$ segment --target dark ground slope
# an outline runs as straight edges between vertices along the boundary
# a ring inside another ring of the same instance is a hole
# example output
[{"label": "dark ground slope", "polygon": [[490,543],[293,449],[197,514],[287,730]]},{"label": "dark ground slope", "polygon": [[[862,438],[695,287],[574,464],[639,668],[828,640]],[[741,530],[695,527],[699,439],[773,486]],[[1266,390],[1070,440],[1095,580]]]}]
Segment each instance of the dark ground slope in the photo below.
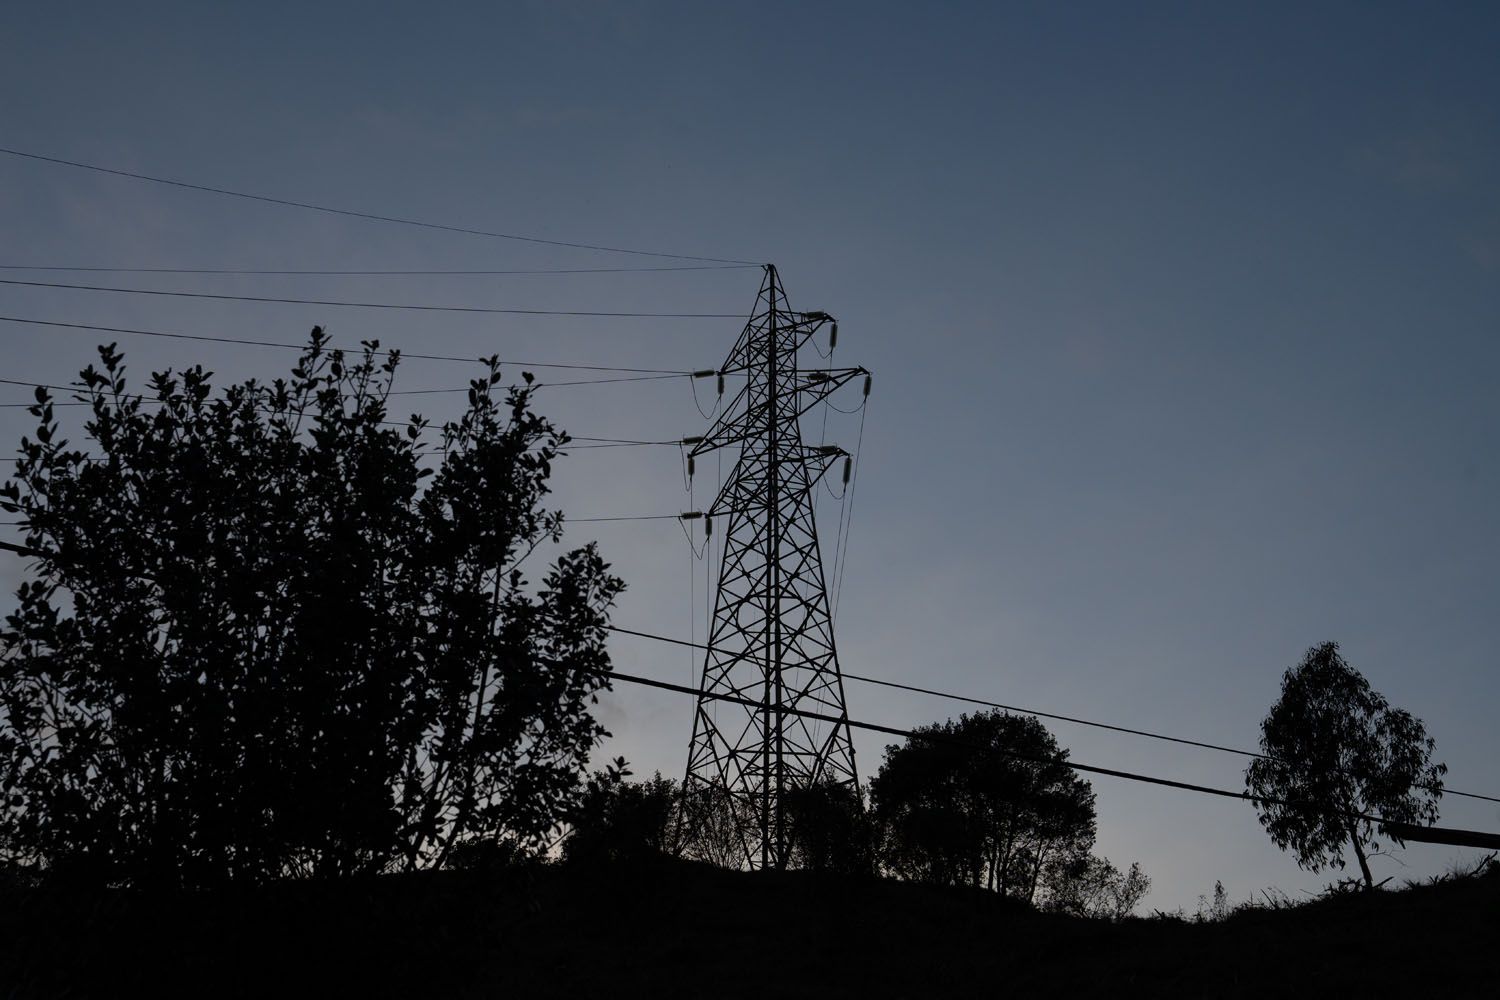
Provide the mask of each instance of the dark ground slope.
[{"label": "dark ground slope", "polygon": [[1242,913],[1219,925],[1136,919],[1118,925],[1040,914],[988,894],[895,883],[834,880],[795,874],[756,876],[684,864],[664,864],[647,869],[589,869],[554,866],[484,876],[453,872],[339,884],[295,883],[259,890],[164,896],[49,890],[0,892],[0,998],[156,995],[235,996],[899,996],[980,995],[1349,996],[1500,996],[1500,875],[1395,892],[1330,899],[1289,910]]}]

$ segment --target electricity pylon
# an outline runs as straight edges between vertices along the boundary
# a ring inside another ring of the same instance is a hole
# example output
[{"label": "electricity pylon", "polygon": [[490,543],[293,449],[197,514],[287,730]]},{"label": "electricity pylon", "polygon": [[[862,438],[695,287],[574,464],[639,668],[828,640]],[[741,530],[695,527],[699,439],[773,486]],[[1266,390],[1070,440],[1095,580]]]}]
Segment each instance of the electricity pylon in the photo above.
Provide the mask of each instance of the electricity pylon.
[{"label": "electricity pylon", "polygon": [[[857,774],[814,515],[813,489],[841,457],[848,483],[848,455],[842,448],[803,444],[798,418],[853,378],[869,375],[864,368],[799,369],[799,349],[825,324],[838,325],[828,313],[790,311],[775,266],[767,265],[754,312],[719,372],[720,377],[743,375],[746,381],[702,438],[689,438],[689,461],[719,449],[739,449],[732,472],[705,515],[723,524],[721,564],[684,784],[684,802],[717,803],[719,831],[729,825],[730,860],[752,868],[782,868],[787,864],[789,831],[784,801],[787,790],[822,783],[857,786]],[[831,727],[790,712],[811,712],[843,720]],[[706,817],[687,816],[690,844]]]}]

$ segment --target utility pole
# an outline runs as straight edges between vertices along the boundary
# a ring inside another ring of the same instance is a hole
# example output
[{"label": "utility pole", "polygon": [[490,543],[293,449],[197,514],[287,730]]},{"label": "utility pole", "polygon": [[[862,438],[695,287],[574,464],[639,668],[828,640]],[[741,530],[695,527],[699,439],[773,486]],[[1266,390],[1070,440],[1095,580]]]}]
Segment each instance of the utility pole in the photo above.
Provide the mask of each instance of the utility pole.
[{"label": "utility pole", "polygon": [[[706,514],[709,527],[722,523],[723,550],[684,785],[689,851],[709,827],[728,833],[732,846],[724,860],[751,868],[785,868],[788,855],[787,791],[819,784],[857,786],[857,774],[813,509],[813,489],[841,458],[847,485],[850,457],[842,448],[803,444],[799,417],[851,380],[869,375],[863,367],[801,370],[798,351],[826,324],[838,325],[826,312],[800,313],[789,309],[776,267],[767,265],[754,312],[717,376],[743,377],[745,382],[702,438],[688,438],[690,470],[694,459],[720,449],[737,449],[732,471]],[[829,728],[791,713],[801,710],[834,716],[843,721]]]}]

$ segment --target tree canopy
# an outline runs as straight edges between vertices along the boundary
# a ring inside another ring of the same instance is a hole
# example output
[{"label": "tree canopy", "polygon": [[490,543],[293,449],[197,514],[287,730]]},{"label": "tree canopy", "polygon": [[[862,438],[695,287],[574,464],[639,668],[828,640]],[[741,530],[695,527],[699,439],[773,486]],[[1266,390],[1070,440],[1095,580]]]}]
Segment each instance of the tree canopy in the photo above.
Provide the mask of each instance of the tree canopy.
[{"label": "tree canopy", "polygon": [[876,867],[876,849],[873,825],[863,802],[860,789],[851,783],[824,781],[788,789],[785,796],[785,807],[789,826],[788,843],[788,865],[799,869],[848,875],[873,875]]},{"label": "tree canopy", "polygon": [[1076,870],[1078,860],[1087,857],[1097,832],[1092,787],[1066,765],[1067,753],[1037,719],[996,711],[923,727],[904,745],[886,747],[884,763],[870,785],[875,814],[882,831],[882,857],[887,868],[904,877],[940,883],[982,886],[1034,902],[1050,874]]},{"label": "tree canopy", "polygon": [[1356,857],[1366,886],[1374,886],[1366,848],[1377,848],[1377,831],[1400,843],[1399,839],[1366,816],[1376,815],[1390,822],[1431,824],[1437,820],[1445,765],[1431,762],[1436,742],[1428,736],[1422,723],[1407,711],[1393,707],[1341,656],[1337,642],[1328,642],[1308,649],[1301,663],[1285,672],[1279,697],[1262,724],[1261,749],[1265,755],[1252,761],[1246,771],[1246,789],[1256,800],[1261,822],[1279,848],[1293,850],[1300,865],[1312,871],[1344,866],[1343,847],[1348,843]]},{"label": "tree canopy", "polygon": [[23,439],[13,479],[0,487],[4,509],[20,515],[34,559],[0,639],[0,853],[57,877],[116,883],[203,883],[302,874],[336,875],[443,864],[454,847],[481,836],[537,843],[576,799],[586,757],[605,733],[589,712],[596,691],[607,684],[606,614],[622,585],[591,544],[561,554],[534,585],[522,566],[541,543],[561,540],[562,515],[542,509],[551,468],[568,436],[532,411],[529,384],[506,388],[495,358],[469,387],[467,412],[426,441],[426,421],[386,419],[399,356],[370,343],[349,359],[317,329],[289,379],[233,384],[216,396],[203,368],[154,373],[143,396],[128,391],[123,356],[110,344],[82,374],[77,398],[89,405],[88,450],[67,446],[46,389],[36,390],[36,437]]},{"label": "tree canopy", "polygon": [[589,778],[582,796],[569,817],[569,833],[563,843],[563,858],[568,861],[637,863],[677,853],[676,837],[679,796],[676,782],[656,772],[652,778],[639,782],[627,781],[631,773],[624,758],[619,756]]}]

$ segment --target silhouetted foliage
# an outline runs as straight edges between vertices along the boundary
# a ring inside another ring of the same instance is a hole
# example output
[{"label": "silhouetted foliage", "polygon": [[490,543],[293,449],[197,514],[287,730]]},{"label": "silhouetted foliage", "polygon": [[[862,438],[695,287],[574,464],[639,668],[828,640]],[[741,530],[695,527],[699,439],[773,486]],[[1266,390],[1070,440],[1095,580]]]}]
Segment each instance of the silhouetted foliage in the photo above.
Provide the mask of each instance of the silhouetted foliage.
[{"label": "silhouetted foliage", "polygon": [[1196,915],[1199,922],[1215,922],[1222,921],[1228,918],[1232,911],[1227,892],[1221,880],[1216,880],[1211,902],[1206,896],[1199,895],[1199,907]]},{"label": "silhouetted foliage", "polygon": [[783,797],[789,831],[789,867],[805,870],[851,875],[873,875],[875,871],[875,837],[873,821],[866,811],[859,789],[850,783],[821,782],[810,786],[788,789]]},{"label": "silhouetted foliage", "polygon": [[467,412],[424,446],[422,419],[387,424],[387,401],[398,358],[382,359],[373,342],[350,361],[316,329],[290,380],[232,385],[216,399],[203,369],[154,373],[146,399],[127,392],[124,362],[111,344],[81,376],[92,456],[63,442],[47,391],[37,389],[35,439],[23,439],[13,481],[0,488],[5,510],[21,514],[36,560],[0,639],[0,854],[44,867],[51,877],[113,883],[205,883],[311,873],[330,875],[441,865],[455,846],[482,837],[535,845],[577,797],[586,756],[604,733],[589,710],[609,666],[604,644],[606,613],[621,586],[591,544],[560,556],[537,586],[526,581],[521,565],[542,542],[560,540],[562,517],[541,509],[551,468],[567,436],[530,410],[530,388],[502,389],[497,358],[469,390]]},{"label": "silhouetted foliage", "polygon": [[570,831],[563,845],[563,856],[568,861],[638,862],[675,853],[674,833],[678,794],[676,783],[658,773],[642,783],[625,780],[631,773],[623,756],[590,777],[579,802],[570,816]]},{"label": "silhouetted foliage", "polygon": [[1409,879],[1403,880],[1407,889],[1415,888],[1422,885],[1434,885],[1471,880],[1500,878],[1500,854],[1492,853],[1485,857],[1467,862],[1456,859],[1450,862],[1444,871],[1433,875],[1422,881]]},{"label": "silhouetted foliage", "polygon": [[541,863],[545,861],[545,854],[537,849],[536,845],[524,844],[509,836],[479,835],[458,840],[453,844],[446,862],[447,868],[478,873],[495,873],[521,865]]},{"label": "silhouetted foliage", "polygon": [[904,746],[887,746],[883,764],[870,786],[875,814],[881,828],[881,857],[884,868],[905,878],[938,883],[981,886],[1034,902],[1046,867],[1087,856],[1095,837],[1094,795],[1089,784],[1066,766],[1067,753],[1037,719],[995,711],[921,728]]},{"label": "silhouetted foliage", "polygon": [[[1342,847],[1348,842],[1357,857],[1365,887],[1374,888],[1365,847],[1378,848],[1375,824],[1351,814],[1376,814],[1393,823],[1435,823],[1446,765],[1430,763],[1435,744],[1419,720],[1404,710],[1392,708],[1339,653],[1337,643],[1329,642],[1309,649],[1301,663],[1284,674],[1281,695],[1262,724],[1261,750],[1268,756],[1251,761],[1246,772],[1246,788],[1256,798],[1262,824],[1279,847],[1293,850],[1300,866],[1312,871],[1344,866]],[[1400,840],[1386,830],[1381,832],[1399,844]]]},{"label": "silhouetted foliage", "polygon": [[[786,826],[786,868],[849,875],[873,875],[876,870],[877,838],[874,821],[865,808],[860,791],[851,784],[827,781],[808,786],[796,786],[786,789],[782,797]],[[762,815],[759,797],[735,795],[718,786],[694,783],[689,791],[678,793],[677,836],[678,852],[682,857],[737,870],[760,860],[758,840],[752,848],[745,832],[757,830]]]},{"label": "silhouetted foliage", "polygon": [[1223,923],[1242,914],[1259,914],[1284,911],[1310,905],[1305,901],[1296,900],[1284,890],[1272,887],[1260,890],[1258,896],[1253,896],[1239,903],[1231,903],[1226,889],[1221,880],[1216,880],[1211,898],[1203,893],[1198,896],[1196,910],[1190,914],[1181,907],[1171,911],[1155,910],[1152,918],[1200,924],[1216,924]]},{"label": "silhouetted foliage", "polygon": [[732,794],[721,786],[695,782],[679,791],[678,840],[682,857],[726,868],[739,869],[746,865],[750,850],[744,835],[744,830],[753,829],[759,821],[758,805],[745,797]]},{"label": "silhouetted foliage", "polygon": [[1122,872],[1106,857],[1086,855],[1050,867],[1047,876],[1047,909],[1091,918],[1119,920],[1131,915],[1141,900],[1149,892],[1151,881],[1142,871],[1138,862],[1133,862],[1127,871]]}]

